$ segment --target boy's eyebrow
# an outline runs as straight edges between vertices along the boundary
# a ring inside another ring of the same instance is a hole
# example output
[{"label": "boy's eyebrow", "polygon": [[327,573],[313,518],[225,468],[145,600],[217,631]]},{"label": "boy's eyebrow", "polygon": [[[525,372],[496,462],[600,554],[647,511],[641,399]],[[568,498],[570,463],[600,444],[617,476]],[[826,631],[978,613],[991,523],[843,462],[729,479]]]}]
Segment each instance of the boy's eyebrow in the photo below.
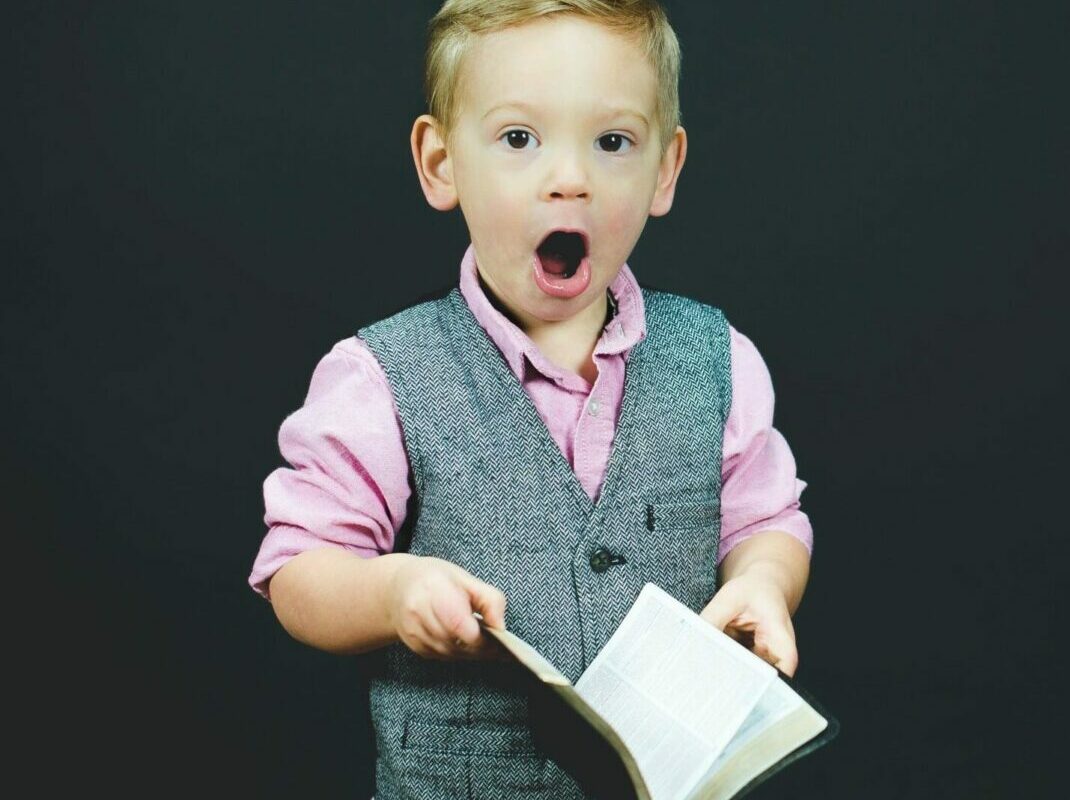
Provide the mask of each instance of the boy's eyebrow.
[{"label": "boy's eyebrow", "polygon": [[[537,108],[529,104],[519,101],[508,101],[496,105],[489,109],[482,117],[484,120],[494,112],[506,108],[514,108],[531,113],[537,112]],[[649,123],[646,117],[641,113],[632,109],[622,108],[611,108],[604,111],[598,118],[607,118],[621,116],[630,116],[638,118],[645,125],[649,127]]]}]

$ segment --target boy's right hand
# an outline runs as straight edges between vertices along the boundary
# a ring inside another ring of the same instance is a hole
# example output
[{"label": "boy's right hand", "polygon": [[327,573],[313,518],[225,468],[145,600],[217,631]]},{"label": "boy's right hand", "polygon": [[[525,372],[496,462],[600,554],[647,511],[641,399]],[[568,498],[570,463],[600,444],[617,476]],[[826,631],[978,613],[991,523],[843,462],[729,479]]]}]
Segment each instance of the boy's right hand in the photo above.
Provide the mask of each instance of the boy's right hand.
[{"label": "boy's right hand", "polygon": [[389,611],[391,623],[400,640],[416,654],[426,658],[445,660],[466,659],[506,658],[504,651],[493,638],[483,633],[472,611],[478,611],[488,626],[504,629],[505,596],[499,589],[480,580],[459,566],[440,558],[412,556],[399,565],[391,584]]}]

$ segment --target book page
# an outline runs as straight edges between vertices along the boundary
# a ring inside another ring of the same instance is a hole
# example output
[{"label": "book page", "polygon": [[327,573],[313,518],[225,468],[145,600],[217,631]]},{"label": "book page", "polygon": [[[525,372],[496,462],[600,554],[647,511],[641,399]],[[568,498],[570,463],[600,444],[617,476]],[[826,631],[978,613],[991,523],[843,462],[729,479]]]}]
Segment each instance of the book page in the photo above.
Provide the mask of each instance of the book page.
[{"label": "book page", "polygon": [[731,741],[713,765],[711,772],[716,772],[726,761],[747,744],[805,702],[783,681],[777,676],[771,684]]},{"label": "book page", "polygon": [[810,741],[828,726],[828,721],[820,714],[786,682],[778,677],[771,685],[731,742],[697,786],[688,800],[728,800],[742,790],[748,783],[786,759],[803,744]]},{"label": "book page", "polygon": [[576,684],[576,691],[617,730],[637,761],[654,800],[680,800],[704,776],[776,677],[775,669],[654,584],[647,584],[619,627]]}]

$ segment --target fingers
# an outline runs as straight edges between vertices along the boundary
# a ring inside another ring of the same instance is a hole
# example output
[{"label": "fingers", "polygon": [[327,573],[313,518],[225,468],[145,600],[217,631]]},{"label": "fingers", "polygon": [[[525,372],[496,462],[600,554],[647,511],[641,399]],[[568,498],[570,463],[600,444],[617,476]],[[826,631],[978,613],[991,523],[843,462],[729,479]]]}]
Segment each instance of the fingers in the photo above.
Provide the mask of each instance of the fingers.
[{"label": "fingers", "polygon": [[[460,586],[451,572],[443,568],[437,559],[417,560],[407,575],[400,597],[396,627],[400,640],[416,654],[426,658],[447,659],[457,657],[457,641],[472,640],[473,635],[478,636],[478,624],[472,616],[467,592]],[[466,626],[466,620],[476,627]]]},{"label": "fingers", "polygon": [[471,607],[468,618],[475,624],[476,637],[474,642],[466,639],[463,646],[466,651],[466,656],[472,658],[487,658],[508,660],[508,654],[495,639],[482,631],[479,624],[471,614],[473,610],[479,613],[487,626],[499,629],[505,629],[505,611],[506,599],[504,594],[497,588],[461,570],[460,581],[468,596]]},{"label": "fingers", "polygon": [[449,659],[467,659],[499,657],[501,649],[493,639],[482,632],[479,622],[473,614],[474,610],[479,611],[489,626],[504,628],[505,597],[500,590],[476,578],[458,565],[447,564],[433,590],[427,594],[427,609],[422,615],[422,629],[419,642],[410,644],[410,648],[426,657]]},{"label": "fingers", "polygon": [[413,653],[425,658],[448,658],[448,651],[443,644],[442,631],[425,617],[413,617],[405,622],[399,629],[399,638]]},{"label": "fingers", "polygon": [[700,616],[788,676],[793,676],[798,666],[798,655],[794,632],[790,617],[780,598],[758,592],[745,582],[726,582],[702,611]]},{"label": "fingers", "polygon": [[411,650],[422,657],[444,659],[450,656],[448,633],[430,605],[434,602],[428,598],[426,606],[422,603],[407,608],[399,633],[402,640]]},{"label": "fingers", "polygon": [[497,588],[478,579],[470,576],[467,585],[473,609],[479,612],[488,626],[505,629],[505,620],[504,616],[506,603],[505,595]]},{"label": "fingers", "polygon": [[719,629],[731,635],[738,640],[738,636],[730,629],[726,631],[726,626],[742,612],[746,606],[745,599],[730,591],[721,590],[717,593],[701,612],[700,616]]},{"label": "fingers", "polygon": [[451,586],[449,591],[445,591],[434,596],[431,603],[435,621],[442,640],[453,645],[459,642],[463,646],[475,646],[481,635],[478,621],[473,617],[469,594],[461,587]]},{"label": "fingers", "polygon": [[420,557],[409,562],[397,573],[391,618],[399,639],[416,654],[426,658],[449,659],[504,658],[504,649],[491,636],[484,634],[474,612],[478,612],[487,626],[499,629],[505,629],[505,596],[499,589],[480,580],[458,565],[433,557]]}]

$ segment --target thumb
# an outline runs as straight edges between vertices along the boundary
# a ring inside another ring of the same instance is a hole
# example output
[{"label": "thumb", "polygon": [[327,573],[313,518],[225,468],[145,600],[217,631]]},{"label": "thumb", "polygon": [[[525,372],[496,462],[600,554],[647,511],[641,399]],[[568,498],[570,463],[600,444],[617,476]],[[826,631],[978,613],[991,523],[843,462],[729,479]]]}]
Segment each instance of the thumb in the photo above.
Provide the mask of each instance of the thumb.
[{"label": "thumb", "polygon": [[504,615],[506,603],[505,595],[497,588],[469,574],[464,581],[465,588],[468,592],[473,610],[479,612],[488,626],[501,629],[505,629],[505,622]]},{"label": "thumb", "polygon": [[799,660],[797,647],[789,619],[786,627],[773,625],[768,627],[762,637],[765,651],[769,654],[768,660],[782,672],[790,677],[793,676],[798,667]]}]

